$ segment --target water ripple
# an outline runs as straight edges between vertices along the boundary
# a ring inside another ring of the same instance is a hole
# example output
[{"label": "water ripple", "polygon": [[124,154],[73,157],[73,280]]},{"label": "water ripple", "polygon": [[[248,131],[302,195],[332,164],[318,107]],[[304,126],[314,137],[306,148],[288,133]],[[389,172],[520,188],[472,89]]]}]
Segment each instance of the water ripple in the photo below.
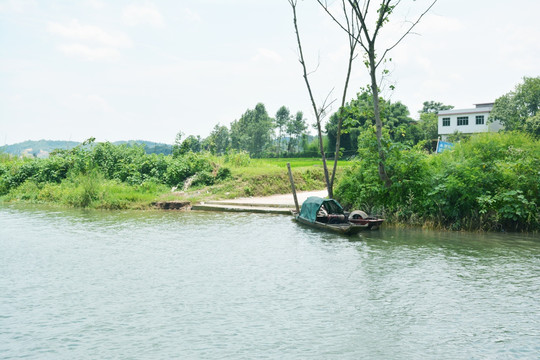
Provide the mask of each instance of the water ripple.
[{"label": "water ripple", "polygon": [[538,237],[518,234],[469,234],[386,228],[351,239],[298,226],[286,216],[183,212],[110,212],[11,207],[0,208],[0,357],[40,359],[197,358],[337,358],[402,359],[539,358],[540,329],[540,242]]}]

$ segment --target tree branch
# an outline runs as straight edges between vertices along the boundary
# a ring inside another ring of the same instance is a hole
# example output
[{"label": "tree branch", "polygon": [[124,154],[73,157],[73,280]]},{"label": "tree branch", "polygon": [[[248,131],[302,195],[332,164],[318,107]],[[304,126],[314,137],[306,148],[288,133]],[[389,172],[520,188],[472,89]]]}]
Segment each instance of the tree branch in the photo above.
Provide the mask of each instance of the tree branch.
[{"label": "tree branch", "polygon": [[417,19],[405,33],[390,47],[385,50],[382,56],[379,60],[376,66],[377,67],[380,65],[381,61],[385,58],[386,54],[398,45],[406,36],[410,34],[412,30],[420,21],[427,12],[434,6],[437,1],[438,0],[434,0],[431,4]]}]

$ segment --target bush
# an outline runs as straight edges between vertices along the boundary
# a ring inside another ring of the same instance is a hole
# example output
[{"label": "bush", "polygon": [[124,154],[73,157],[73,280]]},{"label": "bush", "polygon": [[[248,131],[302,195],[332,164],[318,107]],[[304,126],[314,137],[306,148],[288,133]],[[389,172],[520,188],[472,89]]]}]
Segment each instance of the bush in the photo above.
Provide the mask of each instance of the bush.
[{"label": "bush", "polygon": [[[212,184],[216,173],[216,179],[223,179],[230,176],[228,169],[217,169],[211,156],[205,153],[194,154],[190,152],[182,156],[176,157],[152,154],[147,155],[142,146],[116,145],[109,143],[93,144],[91,141],[70,150],[59,150],[52,152],[48,159],[13,159],[5,156],[1,158],[0,167],[0,195],[6,195],[12,192],[18,193],[17,188],[30,181],[41,189],[48,188],[37,201],[42,200],[63,198],[70,205],[81,207],[93,206],[92,204],[105,196],[98,185],[117,184],[110,189],[122,188],[121,192],[126,196],[131,190],[124,191],[131,186],[137,186],[149,183],[177,186],[182,184],[187,178],[200,173],[199,183]],[[71,188],[66,194],[60,195],[55,192],[59,188],[47,184],[65,184],[62,188]],[[125,205],[115,200],[121,206]]]},{"label": "bush", "polygon": [[377,169],[378,155],[373,131],[369,128],[359,136],[359,162],[348,170],[336,190],[337,197],[347,205],[381,213],[392,220],[411,223],[430,222],[446,228],[459,229],[475,229],[538,230],[540,226],[538,205],[539,201],[540,165],[540,142],[523,133],[478,134],[456,145],[453,150],[438,154],[429,154],[418,147],[410,147],[390,142],[387,136],[383,142],[386,159],[385,166],[393,184],[388,188],[384,187],[379,180]]},{"label": "bush", "polygon": [[219,169],[218,169],[215,177],[216,181],[220,181],[225,180],[231,177],[232,176],[231,171],[229,168],[223,167],[219,167]]},{"label": "bush", "polygon": [[80,174],[71,180],[75,186],[73,190],[69,195],[67,201],[72,206],[85,208],[90,206],[92,203],[101,199],[103,195],[101,185],[103,180],[99,173],[95,170],[87,174]]},{"label": "bush", "polygon": [[208,185],[213,185],[215,180],[214,176],[210,172],[206,171],[202,171],[202,172],[197,173],[194,178],[192,184],[193,186]]},{"label": "bush", "polygon": [[235,167],[245,167],[249,166],[251,160],[250,156],[248,152],[242,151],[230,150],[225,156],[225,163],[227,163]]}]

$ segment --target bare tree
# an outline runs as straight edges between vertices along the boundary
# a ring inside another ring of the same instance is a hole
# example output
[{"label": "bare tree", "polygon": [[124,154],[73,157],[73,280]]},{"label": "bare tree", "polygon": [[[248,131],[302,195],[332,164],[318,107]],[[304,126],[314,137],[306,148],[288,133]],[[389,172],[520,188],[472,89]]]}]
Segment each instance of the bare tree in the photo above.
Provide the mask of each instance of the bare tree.
[{"label": "bare tree", "polygon": [[[389,47],[378,53],[383,53],[378,58],[376,44],[382,28],[389,20],[390,16],[394,11],[396,7],[400,4],[401,0],[382,0],[377,3],[373,3],[369,0],[360,1],[356,0],[347,0],[348,4],[354,15],[353,23],[357,24],[359,32],[351,31],[350,21],[348,17],[344,20],[340,20],[331,10],[327,0],[317,0],[331,18],[348,34],[349,38],[354,38],[364,51],[366,56],[365,64],[368,70],[370,78],[370,87],[373,98],[374,114],[376,126],[376,132],[379,156],[379,163],[378,170],[381,181],[388,187],[392,184],[391,180],[388,176],[384,165],[385,161],[385,155],[382,143],[382,124],[379,100],[379,84],[377,80],[377,72],[380,66],[384,61],[387,54],[399,44],[408,35],[409,35],[422,18],[435,4],[438,0],[433,0],[426,10],[419,15],[415,21],[409,23],[408,28],[403,32],[397,35],[395,40]],[[368,18],[375,10],[377,14],[374,18],[376,23],[370,28],[368,25]],[[344,0],[342,0],[345,8]]]},{"label": "bare tree", "polygon": [[[352,68],[358,36],[354,22],[349,21],[349,14],[347,11],[345,0],[342,0],[344,14],[346,21],[346,28],[349,35],[349,44],[350,48],[347,71],[338,120],[338,125],[336,147],[333,169],[331,177],[329,174],[323,143],[322,124],[327,111],[334,101],[329,100],[331,92],[327,96],[319,108],[313,94],[309,79],[310,72],[308,73],[303,51],[297,20],[297,0],[288,0],[292,8],[294,25],[297,41],[299,56],[299,61],[303,70],[303,77],[305,82],[316,119],[316,125],[325,178],[329,198],[333,198],[333,186],[339,157],[340,147],[340,139],[343,120],[341,109],[344,106]],[[351,11],[350,15],[355,15]]]},{"label": "bare tree", "polygon": [[[344,25],[346,26],[349,43],[349,51],[348,66],[342,96],[340,107],[338,111],[338,119],[334,160],[334,164],[329,187],[332,191],[332,194],[328,193],[331,199],[333,196],[333,187],[339,158],[341,149],[340,146],[341,135],[344,116],[343,111],[346,101],[353,62],[356,57],[356,45],[358,44],[357,39],[359,34],[357,34],[358,27],[353,19],[354,12],[349,15],[347,9],[346,0],[342,0],[342,7],[344,18]],[[318,1],[320,4],[320,0],[316,0]]]}]

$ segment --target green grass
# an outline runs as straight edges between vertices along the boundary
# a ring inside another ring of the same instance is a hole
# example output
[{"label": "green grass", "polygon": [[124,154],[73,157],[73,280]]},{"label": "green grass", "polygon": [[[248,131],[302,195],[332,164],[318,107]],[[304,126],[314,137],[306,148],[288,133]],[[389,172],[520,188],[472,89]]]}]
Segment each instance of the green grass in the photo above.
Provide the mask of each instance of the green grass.
[{"label": "green grass", "polygon": [[168,187],[152,183],[147,183],[137,186],[133,186],[113,180],[105,180],[97,174],[88,174],[65,180],[60,183],[48,183],[40,184],[30,180],[25,182],[5,195],[2,199],[8,202],[47,203],[59,204],[70,207],[104,209],[139,209],[148,208],[154,200],[168,191]]},{"label": "green grass", "polygon": [[[208,200],[229,199],[240,197],[261,196],[290,193],[291,190],[286,163],[291,163],[296,189],[300,191],[325,189],[323,166],[321,160],[309,158],[275,159],[249,159],[242,161],[229,162],[223,157],[214,157],[212,161],[231,170],[231,176],[210,186],[193,186],[184,192],[180,189],[173,190],[165,185],[147,181],[141,185],[131,185],[115,180],[109,180],[96,171],[85,174],[80,174],[63,179],[60,183],[49,182],[39,183],[29,179],[3,196],[0,200],[10,202],[47,203],[73,207],[104,209],[140,209],[149,208],[153,202],[179,200],[195,203]],[[350,167],[351,162],[340,161],[337,175],[338,179],[346,168]],[[334,164],[329,162],[329,166]]]},{"label": "green grass", "polygon": [[[232,166],[225,161],[222,165],[231,168],[231,178],[213,185],[205,187],[195,187],[180,195],[180,199],[195,202],[220,199],[230,199],[239,197],[266,196],[276,194],[285,194],[291,192],[290,182],[286,163],[290,163],[297,191],[321,190],[325,188],[324,173],[321,160],[310,158],[285,158],[283,159],[250,159],[248,164],[241,166]],[[336,183],[346,168],[351,167],[352,161],[339,161]],[[171,198],[171,195],[164,195],[163,199]]]}]

